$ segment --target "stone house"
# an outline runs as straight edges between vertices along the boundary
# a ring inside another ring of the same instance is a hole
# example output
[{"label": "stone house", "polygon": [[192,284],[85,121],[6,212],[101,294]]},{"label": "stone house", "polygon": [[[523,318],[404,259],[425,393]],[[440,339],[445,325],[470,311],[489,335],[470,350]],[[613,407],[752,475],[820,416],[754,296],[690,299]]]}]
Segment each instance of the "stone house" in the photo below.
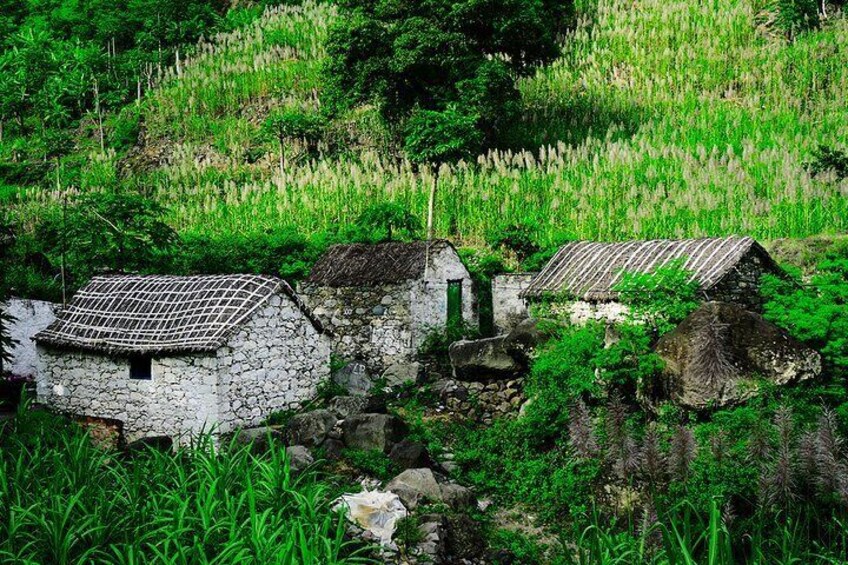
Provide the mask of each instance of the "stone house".
[{"label": "stone house", "polygon": [[127,442],[150,436],[170,436],[183,441],[202,430],[225,434],[237,427],[255,426],[274,411],[293,409],[316,394],[317,384],[329,376],[330,346],[321,326],[285,281],[274,277],[252,275],[176,276],[115,275],[96,277],[79,292],[51,325],[36,335],[39,368],[36,381],[38,400],[63,414],[121,421]]},{"label": "stone house", "polygon": [[454,247],[445,240],[433,240],[408,243],[354,244],[332,246],[315,264],[309,276],[299,287],[299,293],[332,335],[334,352],[344,360],[363,362],[371,372],[378,374],[392,365],[411,362],[430,332],[443,330],[450,321],[477,324],[477,317],[471,277]]},{"label": "stone house", "polygon": [[760,279],[764,273],[781,274],[781,270],[762,246],[750,237],[732,237],[672,240],[631,241],[614,243],[589,242],[585,241],[571,242],[561,247],[520,295],[530,303],[546,300],[558,310],[569,316],[573,323],[581,323],[591,319],[619,321],[627,315],[628,307],[620,301],[620,293],[614,290],[625,272],[647,273],[676,261],[684,271],[692,272],[690,280],[698,283],[700,297],[705,301],[722,301],[736,304],[755,311],[761,309],[762,301],[759,293]]}]

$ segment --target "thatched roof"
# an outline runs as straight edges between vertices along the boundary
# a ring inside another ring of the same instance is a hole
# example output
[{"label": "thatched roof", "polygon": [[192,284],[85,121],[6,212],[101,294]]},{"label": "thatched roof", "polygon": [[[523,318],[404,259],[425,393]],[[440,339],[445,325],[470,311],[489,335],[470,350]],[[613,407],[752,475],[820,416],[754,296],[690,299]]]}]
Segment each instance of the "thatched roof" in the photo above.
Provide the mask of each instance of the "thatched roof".
[{"label": "thatched roof", "polygon": [[251,275],[162,276],[110,275],[96,277],[76,293],[73,299],[49,327],[35,336],[37,342],[53,346],[97,351],[113,354],[159,354],[183,352],[212,352],[223,346],[231,335],[261,306],[272,296],[281,293],[290,298],[321,332],[320,323],[313,317],[286,282],[276,277]]},{"label": "thatched roof", "polygon": [[306,282],[322,286],[340,287],[367,286],[398,283],[409,280],[423,278],[428,247],[431,259],[438,253],[447,248],[453,249],[451,244],[444,240],[405,242],[389,242],[377,244],[352,244],[332,246],[314,265]]},{"label": "thatched roof", "polygon": [[706,290],[714,286],[749,252],[758,253],[770,267],[776,268],[765,250],[752,237],[733,237],[677,240],[660,240],[605,243],[581,241],[568,243],[562,247],[534,279],[522,295],[529,298],[534,298],[549,294],[564,294],[590,301],[615,300],[619,294],[612,289],[621,279],[624,272],[648,273],[675,260],[682,261],[682,268],[693,273],[691,279],[698,282],[701,289]]}]

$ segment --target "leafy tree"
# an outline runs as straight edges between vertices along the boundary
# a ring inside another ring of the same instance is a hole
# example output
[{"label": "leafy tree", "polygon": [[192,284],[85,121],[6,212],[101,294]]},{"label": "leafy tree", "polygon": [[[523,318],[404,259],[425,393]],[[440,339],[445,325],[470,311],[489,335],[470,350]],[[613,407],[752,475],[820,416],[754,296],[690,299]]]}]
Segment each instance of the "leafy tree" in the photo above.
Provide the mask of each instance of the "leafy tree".
[{"label": "leafy tree", "polygon": [[54,263],[63,259],[71,275],[78,283],[97,271],[135,272],[150,269],[157,261],[176,241],[176,234],[163,220],[164,209],[156,202],[139,193],[128,190],[110,190],[86,194],[67,209],[63,216],[49,220],[43,228],[49,241],[49,254]]},{"label": "leafy tree", "polygon": [[434,151],[441,157],[454,159],[496,142],[499,130],[516,116],[519,108],[519,95],[514,82],[517,77],[530,74],[537,66],[553,60],[558,54],[557,38],[573,12],[573,3],[550,0],[432,0],[425,2],[371,2],[367,0],[345,0],[342,4],[344,15],[330,33],[328,40],[329,61],[326,68],[326,99],[331,111],[344,111],[361,104],[375,104],[386,121],[396,128],[412,158],[424,161],[432,161],[425,146],[441,138],[427,134],[438,130],[451,135]]},{"label": "leafy tree", "polygon": [[398,236],[404,239],[414,239],[421,228],[420,220],[407,209],[401,205],[393,202],[383,202],[372,205],[365,209],[356,221],[357,227],[363,231],[367,240],[377,242],[391,241]]},{"label": "leafy tree", "polygon": [[289,108],[285,108],[271,114],[263,124],[263,130],[275,136],[279,144],[279,160],[280,174],[283,174],[286,160],[285,151],[285,142],[295,139],[303,140],[310,149],[316,145],[321,136],[321,118],[317,115]]}]

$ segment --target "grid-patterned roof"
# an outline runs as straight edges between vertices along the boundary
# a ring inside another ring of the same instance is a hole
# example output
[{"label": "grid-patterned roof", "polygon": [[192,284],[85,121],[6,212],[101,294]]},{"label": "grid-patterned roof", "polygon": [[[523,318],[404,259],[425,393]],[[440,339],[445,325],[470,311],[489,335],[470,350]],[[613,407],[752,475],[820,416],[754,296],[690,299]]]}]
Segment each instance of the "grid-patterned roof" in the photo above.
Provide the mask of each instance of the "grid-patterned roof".
[{"label": "grid-patterned roof", "polygon": [[124,275],[97,276],[75,294],[73,299],[50,326],[35,336],[37,342],[54,346],[85,349],[120,354],[157,354],[196,351],[213,351],[224,345],[231,334],[273,295],[281,293],[290,298],[321,332],[320,324],[310,313],[285,281],[275,277],[256,275],[151,276]]},{"label": "grid-patterned roof", "polygon": [[753,238],[732,236],[723,238],[635,241],[608,243],[581,241],[563,245],[521,295],[532,298],[550,294],[565,294],[591,301],[611,300],[617,298],[618,293],[613,290],[624,272],[648,273],[675,260],[682,261],[682,269],[692,272],[691,280],[697,281],[703,291],[717,284],[750,250],[759,253],[770,265],[774,265],[765,250]]},{"label": "grid-patterned roof", "polygon": [[454,249],[447,240],[432,240],[434,241],[398,242],[389,242],[377,244],[356,244],[334,245],[317,261],[306,282],[322,286],[340,287],[351,286],[366,286],[382,284],[391,284],[424,277],[427,253],[432,257],[446,248]]}]

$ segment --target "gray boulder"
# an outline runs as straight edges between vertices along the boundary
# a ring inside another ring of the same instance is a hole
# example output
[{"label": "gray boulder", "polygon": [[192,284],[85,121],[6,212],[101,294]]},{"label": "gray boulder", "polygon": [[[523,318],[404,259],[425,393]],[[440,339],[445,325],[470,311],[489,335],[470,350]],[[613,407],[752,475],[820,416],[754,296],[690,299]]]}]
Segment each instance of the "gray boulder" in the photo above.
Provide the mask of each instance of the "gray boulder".
[{"label": "gray boulder", "polygon": [[386,411],[385,401],[373,396],[338,396],[331,400],[328,408],[340,418],[343,419],[353,415],[364,413],[381,413]]},{"label": "gray boulder", "polygon": [[404,469],[428,467],[432,464],[426,450],[425,446],[419,442],[415,442],[407,439],[404,439],[393,446],[389,453],[389,459],[400,469]]},{"label": "gray boulder", "polygon": [[288,458],[290,469],[293,471],[298,472],[303,470],[314,463],[314,459],[309,451],[305,446],[299,445],[295,445],[286,447],[286,454]]},{"label": "gray boulder", "polygon": [[235,437],[236,442],[241,445],[252,444],[252,450],[256,453],[263,453],[268,451],[270,447],[270,443],[275,441],[280,443],[281,445],[285,443],[284,435],[279,429],[271,427],[265,426],[263,427],[258,427],[241,429],[236,432]]},{"label": "gray boulder", "polygon": [[[535,355],[536,349],[550,337],[549,333],[541,330],[539,326],[539,321],[535,319],[526,319],[511,330],[505,337],[503,343],[503,349],[514,359],[527,368]],[[553,325],[550,321],[545,323]]]},{"label": "gray boulder", "polygon": [[408,469],[394,478],[386,485],[386,490],[396,493],[408,509],[415,509],[420,501],[426,500],[437,502],[443,501],[441,488],[431,470],[426,468]]},{"label": "gray boulder", "polygon": [[785,385],[817,377],[821,371],[821,358],[818,353],[797,341],[782,329],[766,321],[759,315],[733,304],[718,302],[708,302],[699,307],[674,330],[661,337],[655,349],[665,362],[664,376],[657,383],[645,383],[640,389],[640,397],[649,405],[661,400],[669,400],[682,407],[694,410],[715,409],[738,404],[756,395],[762,384]]},{"label": "gray boulder", "polygon": [[352,362],[333,373],[332,378],[333,381],[347,390],[350,395],[366,395],[374,385],[374,381],[369,373],[365,364],[360,362]]},{"label": "gray boulder", "polygon": [[507,336],[497,336],[497,337],[474,340],[464,340],[452,343],[449,348],[449,355],[456,379],[464,381],[473,381],[503,379],[510,379],[523,374],[526,370],[526,366],[518,361],[505,350],[504,345]]},{"label": "gray boulder", "polygon": [[347,447],[366,450],[376,450],[388,452],[394,444],[401,440],[406,431],[406,426],[402,421],[392,415],[371,413],[369,414],[360,414],[347,418],[342,425],[344,443]]},{"label": "gray boulder", "polygon": [[409,362],[407,363],[396,363],[391,365],[385,369],[380,377],[385,380],[387,387],[393,387],[417,382],[421,368],[420,362]]},{"label": "gray boulder", "polygon": [[476,499],[472,491],[467,487],[454,483],[447,483],[440,485],[442,502],[446,503],[455,510],[460,510],[470,508],[476,505]]},{"label": "gray boulder", "polygon": [[326,439],[338,420],[335,414],[326,409],[320,409],[293,416],[289,422],[287,430],[287,435],[289,443],[293,445],[302,445],[310,447],[318,446]]}]

